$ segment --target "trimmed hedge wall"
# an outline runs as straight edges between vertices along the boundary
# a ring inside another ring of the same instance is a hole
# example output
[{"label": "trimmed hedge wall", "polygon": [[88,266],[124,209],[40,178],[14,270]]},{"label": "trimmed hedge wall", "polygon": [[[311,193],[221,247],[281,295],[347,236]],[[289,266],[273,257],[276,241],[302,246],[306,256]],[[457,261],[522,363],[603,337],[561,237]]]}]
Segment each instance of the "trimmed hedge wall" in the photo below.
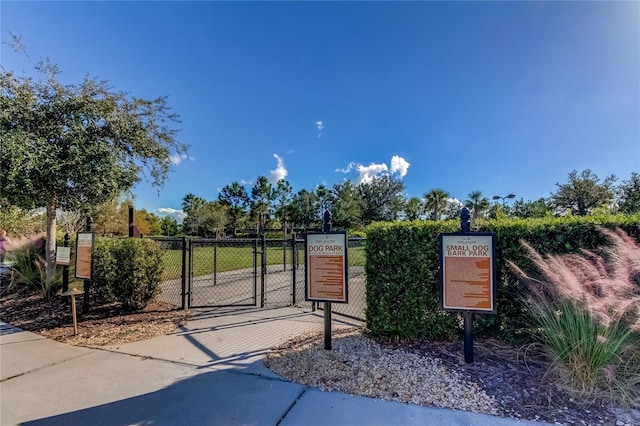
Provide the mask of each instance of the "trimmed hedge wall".
[{"label": "trimmed hedge wall", "polygon": [[125,310],[140,310],[145,308],[148,302],[159,294],[163,267],[162,253],[159,243],[150,239],[128,238],[113,239],[109,238],[96,238],[95,243],[93,277],[92,285],[97,297],[107,301],[116,301],[121,303]]},{"label": "trimmed hedge wall", "polygon": [[[373,223],[367,229],[366,260],[367,287],[367,302],[366,319],[368,328],[375,334],[403,339],[413,338],[450,339],[462,333],[461,314],[441,311],[439,307],[439,264],[438,241],[439,234],[445,232],[457,232],[461,229],[458,221],[415,221],[411,222]],[[606,239],[597,230],[598,226],[612,229],[619,227],[640,242],[640,214],[624,215],[573,216],[562,218],[479,220],[471,227],[473,232],[493,232],[497,235],[498,255],[498,268],[497,315],[485,314],[474,315],[474,332],[479,335],[493,336],[506,340],[522,340],[528,338],[532,322],[522,301],[523,287],[511,271],[506,261],[510,260],[527,272],[536,273],[520,243],[523,239],[539,252],[556,254],[576,252],[580,249],[593,249],[606,244]]]}]

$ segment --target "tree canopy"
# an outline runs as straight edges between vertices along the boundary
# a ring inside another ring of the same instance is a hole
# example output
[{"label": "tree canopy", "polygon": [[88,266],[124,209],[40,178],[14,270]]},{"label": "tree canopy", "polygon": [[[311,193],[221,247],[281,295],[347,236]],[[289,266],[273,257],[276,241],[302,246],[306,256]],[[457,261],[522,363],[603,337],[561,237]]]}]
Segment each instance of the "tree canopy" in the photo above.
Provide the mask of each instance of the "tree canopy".
[{"label": "tree canopy", "polygon": [[625,181],[618,187],[619,208],[621,212],[631,214],[640,212],[640,173],[632,172],[630,179]]},{"label": "tree canopy", "polygon": [[164,183],[171,166],[170,157],[175,153],[186,154],[187,147],[175,139],[178,116],[170,111],[166,96],[150,100],[133,97],[124,92],[116,91],[106,82],[87,76],[80,84],[64,84],[59,81],[57,67],[46,60],[36,64],[37,78],[0,69],[0,170],[0,186],[8,203],[27,209],[45,207],[47,216],[47,277],[52,276],[55,265],[55,209],[85,209],[110,200],[133,187],[141,178],[142,172],[146,172],[154,186],[159,187]]},{"label": "tree canopy", "polygon": [[586,169],[579,173],[575,169],[568,174],[569,182],[564,184],[557,183],[558,188],[556,192],[551,195],[551,200],[556,208],[569,210],[572,214],[583,216],[589,214],[592,209],[610,204],[614,197],[614,192],[613,185],[617,179],[614,175],[610,175],[601,182],[598,176],[589,169]]},{"label": "tree canopy", "polygon": [[365,183],[363,183],[357,186],[362,204],[361,214],[362,216],[362,222],[366,225],[374,221],[393,221],[397,219],[399,212],[404,208],[404,184],[401,180],[395,179],[389,175],[384,175]]}]

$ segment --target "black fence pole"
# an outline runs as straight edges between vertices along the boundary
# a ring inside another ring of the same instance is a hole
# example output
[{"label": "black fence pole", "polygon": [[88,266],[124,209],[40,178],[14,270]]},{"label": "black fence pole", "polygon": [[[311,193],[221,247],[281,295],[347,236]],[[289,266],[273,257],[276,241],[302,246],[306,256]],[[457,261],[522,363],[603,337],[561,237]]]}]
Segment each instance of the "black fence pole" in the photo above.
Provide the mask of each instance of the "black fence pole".
[{"label": "black fence pole", "polygon": [[187,302],[187,307],[190,308],[194,305],[193,298],[193,280],[194,260],[194,256],[195,250],[197,246],[194,247],[193,240],[188,240],[188,268],[187,279],[188,277],[187,286],[187,295],[188,293]]},{"label": "black fence pole", "polygon": [[253,292],[253,296],[254,304],[257,305],[257,272],[258,250],[258,240],[254,238],[253,243],[254,244],[253,251],[253,265],[254,269],[253,273],[254,281]]},{"label": "black fence pole", "polygon": [[[214,257],[213,261],[214,265],[214,273],[213,271],[214,277],[214,286],[217,285],[217,249],[218,243],[216,240],[214,243]],[[217,241],[217,236],[216,239]]]},{"label": "black fence pole", "polygon": [[261,303],[260,307],[264,308],[266,296],[265,293],[266,284],[265,279],[266,281],[267,267],[267,255],[266,236],[263,231],[261,235]]},{"label": "black fence pole", "polygon": [[295,305],[297,296],[296,291],[297,282],[296,284],[297,263],[296,242],[296,237],[295,233],[292,233],[291,242],[292,253],[291,256],[292,266],[291,264],[292,278],[292,305]]},{"label": "black fence pole", "polygon": [[282,241],[283,261],[283,271],[286,271],[286,223],[283,219],[283,236]]},{"label": "black fence pole", "polygon": [[[90,308],[89,299],[89,295],[91,284],[91,280],[85,279],[83,285],[84,294],[83,299],[83,314],[89,313]],[[87,216],[86,221],[86,231],[93,232],[93,221],[91,216]],[[93,252],[92,255],[93,257]]]},{"label": "black fence pole", "polygon": [[130,237],[134,237],[134,208],[133,206],[129,206],[128,211],[128,221],[129,219],[128,235]]},{"label": "black fence pole", "polygon": [[186,280],[187,266],[187,240],[186,236],[182,236],[182,259],[181,282],[181,288],[182,292],[181,303],[181,307],[183,310],[186,309],[186,284],[187,278]]}]

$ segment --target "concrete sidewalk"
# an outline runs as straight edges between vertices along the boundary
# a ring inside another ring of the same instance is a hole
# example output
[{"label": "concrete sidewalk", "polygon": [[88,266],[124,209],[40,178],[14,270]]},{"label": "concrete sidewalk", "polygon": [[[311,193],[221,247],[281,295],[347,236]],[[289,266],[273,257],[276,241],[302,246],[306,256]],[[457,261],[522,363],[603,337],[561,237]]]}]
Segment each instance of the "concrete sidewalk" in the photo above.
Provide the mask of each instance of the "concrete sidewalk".
[{"label": "concrete sidewalk", "polygon": [[[304,312],[294,307],[270,310],[205,310],[197,312],[188,324],[168,335],[134,343],[96,348],[73,347],[0,323],[0,425],[9,425],[270,425],[489,425],[493,426],[540,424],[460,411],[419,406],[350,395],[338,392],[325,392],[284,380],[263,366],[262,358],[269,349],[305,332],[320,332],[324,329],[322,313]],[[333,329],[356,326],[358,322],[334,317]]]}]

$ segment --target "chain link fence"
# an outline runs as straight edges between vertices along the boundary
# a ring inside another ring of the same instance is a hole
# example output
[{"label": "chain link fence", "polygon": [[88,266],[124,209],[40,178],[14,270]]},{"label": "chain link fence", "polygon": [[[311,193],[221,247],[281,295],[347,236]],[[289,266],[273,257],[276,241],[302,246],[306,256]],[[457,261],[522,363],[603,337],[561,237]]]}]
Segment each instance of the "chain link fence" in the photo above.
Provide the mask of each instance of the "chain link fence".
[{"label": "chain link fence", "polygon": [[183,309],[187,308],[185,296],[186,291],[187,253],[187,238],[163,237],[146,237],[154,240],[159,244],[163,252],[163,264],[164,268],[162,278],[161,291],[157,300],[180,307]]},{"label": "chain link fence", "polygon": [[[161,238],[153,237],[160,245],[163,251],[164,268],[162,288],[159,300],[184,308],[212,306],[252,306],[269,308],[293,306],[311,310],[322,309],[323,303],[305,302],[305,250],[304,239],[267,239],[263,237],[255,239],[213,239]],[[365,239],[351,238],[348,242],[348,279],[348,304],[332,303],[332,312],[364,321],[366,308]]]}]

